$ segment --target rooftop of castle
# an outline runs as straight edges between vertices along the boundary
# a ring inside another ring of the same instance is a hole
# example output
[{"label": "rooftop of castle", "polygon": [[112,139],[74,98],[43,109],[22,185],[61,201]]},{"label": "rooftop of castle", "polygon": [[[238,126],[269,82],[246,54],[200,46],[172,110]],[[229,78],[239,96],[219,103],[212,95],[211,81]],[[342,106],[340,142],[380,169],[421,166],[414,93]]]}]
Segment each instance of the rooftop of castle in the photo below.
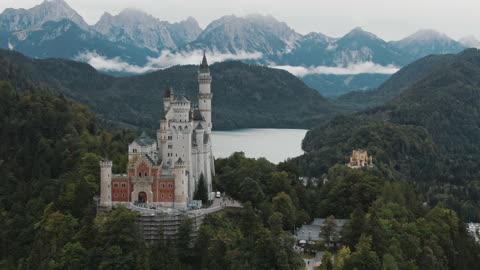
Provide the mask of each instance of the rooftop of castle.
[{"label": "rooftop of castle", "polygon": [[154,140],[147,135],[145,131],[143,131],[141,135],[135,139],[135,143],[136,141],[140,146],[144,146],[151,145],[156,141]]},{"label": "rooftop of castle", "polygon": [[181,95],[177,95],[176,97],[175,95],[175,101],[173,102],[178,103],[186,102],[184,103],[190,103],[190,102],[185,96]]}]

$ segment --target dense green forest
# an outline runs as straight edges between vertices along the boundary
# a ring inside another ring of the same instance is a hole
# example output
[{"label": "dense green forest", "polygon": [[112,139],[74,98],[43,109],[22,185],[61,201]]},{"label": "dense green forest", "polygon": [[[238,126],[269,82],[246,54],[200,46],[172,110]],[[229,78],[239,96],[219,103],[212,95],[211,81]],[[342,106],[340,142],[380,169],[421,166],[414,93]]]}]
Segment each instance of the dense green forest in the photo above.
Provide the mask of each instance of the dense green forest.
[{"label": "dense green forest", "polygon": [[[423,205],[423,198],[418,195],[414,186],[398,179],[387,180],[381,170],[352,170],[342,165],[336,165],[329,169],[326,176],[327,182],[311,180],[304,184],[298,179],[298,169],[288,162],[274,165],[263,159],[258,160],[246,158],[239,152],[228,158],[217,160],[218,176],[215,180],[219,188],[242,202],[248,201],[245,211],[249,211],[251,204],[265,224],[270,224],[272,232],[281,230],[273,225],[279,224],[286,230],[290,230],[295,226],[299,226],[312,217],[325,217],[332,215],[337,218],[350,218],[341,236],[345,245],[338,250],[334,249],[327,251],[320,269],[363,269],[367,270],[386,269],[474,269],[480,260],[480,248],[466,231],[465,225],[455,212],[440,205],[433,208]],[[252,218],[246,219],[239,217],[238,222],[242,223],[248,220],[249,228],[256,227],[259,221]],[[274,268],[245,266],[239,269],[292,269],[278,266]],[[238,269],[226,263],[222,269]],[[259,254],[266,258],[273,255],[269,252]],[[337,253],[333,260],[329,257],[331,253]],[[237,254],[249,253],[246,250]],[[226,245],[229,256],[230,249]]]},{"label": "dense green forest", "polygon": [[[478,121],[480,52],[472,50],[459,55],[453,63],[414,84],[385,105],[352,115],[339,116],[308,133],[303,143],[306,153],[303,157],[275,165],[264,159],[250,159],[239,153],[216,161],[215,189],[225,192],[243,204],[242,209],[227,209],[207,217],[196,238],[191,238],[192,222],[187,219],[181,224],[177,240],[167,239],[154,243],[145,242],[135,221],[136,214],[120,206],[106,215],[97,217],[93,198],[99,190],[99,160],[104,156],[114,161],[114,172],[122,172],[127,164],[126,148],[136,135],[130,131],[104,128],[109,124],[99,120],[86,106],[72,101],[67,93],[39,89],[47,86],[26,75],[25,70],[7,64],[0,83],[0,242],[0,269],[283,269],[304,269],[302,257],[293,248],[292,231],[316,217],[350,218],[341,236],[345,245],[326,249],[321,269],[419,269],[475,269],[480,261],[480,247],[466,231],[464,221],[479,219],[480,184],[478,176]],[[352,170],[343,165],[353,148],[366,148],[374,157],[375,168],[368,170]],[[317,176],[306,181],[299,179],[304,175]]]},{"label": "dense green forest", "polygon": [[377,167],[386,178],[399,178],[414,181],[423,192],[431,205],[442,202],[456,210],[465,221],[480,220],[479,188],[480,174],[479,158],[480,148],[480,115],[479,111],[480,97],[480,51],[472,49],[454,56],[444,56],[451,60],[440,69],[433,71],[384,105],[366,110],[356,114],[340,116],[309,132],[303,142],[303,147],[307,153],[295,162],[306,174],[319,176],[325,173],[333,164],[346,162],[352,149],[361,148],[368,150],[373,156]]},{"label": "dense green forest", "polygon": [[[304,265],[299,255],[293,252],[293,239],[279,224],[279,214],[275,215],[271,223],[263,222],[261,213],[246,202],[244,209],[223,212],[209,218],[201,230],[197,241],[190,238],[191,223],[188,219],[182,224],[177,242],[166,241],[153,244],[145,242],[135,222],[135,213],[120,207],[105,216],[96,218],[93,196],[98,195],[99,169],[98,163],[101,157],[109,157],[116,165],[113,170],[120,173],[126,166],[126,147],[133,138],[132,134],[126,131],[108,132],[97,121],[93,113],[84,106],[68,100],[62,96],[56,96],[31,88],[18,93],[8,82],[0,82],[0,132],[2,139],[0,143],[0,213],[1,217],[0,228],[1,247],[0,252],[0,269],[301,269]],[[275,165],[266,162],[272,171]]]},{"label": "dense green forest", "polygon": [[[177,66],[142,75],[118,78],[100,73],[87,64],[63,59],[32,59],[14,51],[0,50],[0,79],[8,80],[21,91],[25,78],[36,85],[50,90],[87,105],[101,118],[112,123],[121,128],[140,128],[150,130],[158,130],[158,122],[163,112],[163,101],[164,91],[169,84],[178,93],[185,94],[192,102],[197,103],[198,86],[197,81],[197,66]],[[213,125],[215,129],[254,128],[311,128],[319,122],[332,116],[337,111],[336,107],[314,90],[308,87],[299,79],[286,71],[255,65],[251,65],[240,62],[224,62],[211,65],[210,69],[213,77],[212,88],[213,97],[212,106]]]}]

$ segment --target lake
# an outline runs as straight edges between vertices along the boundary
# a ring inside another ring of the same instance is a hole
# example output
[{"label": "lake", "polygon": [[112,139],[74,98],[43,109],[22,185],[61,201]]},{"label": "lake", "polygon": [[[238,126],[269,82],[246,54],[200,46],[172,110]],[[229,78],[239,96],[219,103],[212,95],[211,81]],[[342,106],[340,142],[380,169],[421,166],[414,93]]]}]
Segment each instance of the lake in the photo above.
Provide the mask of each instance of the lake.
[{"label": "lake", "polygon": [[274,163],[278,163],[292,157],[295,157],[303,154],[301,147],[301,143],[307,131],[300,129],[240,129],[242,130],[224,131],[214,131],[212,140],[213,146],[213,153],[216,158],[229,156],[235,152],[244,152],[246,157],[258,158],[263,157]]}]

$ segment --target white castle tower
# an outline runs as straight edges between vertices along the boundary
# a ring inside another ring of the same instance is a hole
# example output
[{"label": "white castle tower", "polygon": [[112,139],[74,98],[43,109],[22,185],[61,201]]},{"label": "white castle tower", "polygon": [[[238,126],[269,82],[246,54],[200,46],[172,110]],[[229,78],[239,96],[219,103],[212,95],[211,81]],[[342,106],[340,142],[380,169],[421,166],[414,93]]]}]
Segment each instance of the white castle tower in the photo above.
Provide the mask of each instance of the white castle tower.
[{"label": "white castle tower", "polygon": [[101,160],[100,163],[101,172],[100,199],[100,206],[106,207],[109,208],[112,206],[111,189],[112,175],[112,161],[106,160]]},{"label": "white castle tower", "polygon": [[212,95],[211,90],[211,86],[212,78],[210,74],[209,68],[206,57],[204,52],[203,58],[198,72],[199,93],[198,97],[199,101],[199,109],[206,122],[206,131],[209,135],[212,129],[211,106]]},{"label": "white castle tower", "polygon": [[174,207],[177,208],[183,209],[187,207],[188,195],[188,173],[186,170],[186,165],[184,161],[180,158],[175,162],[174,169],[175,188],[174,197],[175,195],[174,203]]}]

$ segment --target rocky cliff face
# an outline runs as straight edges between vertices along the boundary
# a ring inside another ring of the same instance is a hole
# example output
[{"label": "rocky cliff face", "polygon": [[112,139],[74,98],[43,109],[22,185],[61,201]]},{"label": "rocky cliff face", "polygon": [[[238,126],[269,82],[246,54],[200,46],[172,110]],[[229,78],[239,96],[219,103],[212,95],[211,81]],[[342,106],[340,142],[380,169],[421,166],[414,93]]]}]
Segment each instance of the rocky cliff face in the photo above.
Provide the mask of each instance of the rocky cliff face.
[{"label": "rocky cliff face", "polygon": [[133,9],[127,9],[115,16],[105,13],[93,28],[102,34],[111,41],[119,41],[150,49],[153,51],[160,51],[164,49],[174,50],[188,42],[192,41],[200,34],[201,30],[197,22],[193,18],[177,23],[171,24],[167,22],[158,20],[158,19],[141,11]]},{"label": "rocky cliff face", "polygon": [[46,22],[51,21],[59,21],[65,19],[69,19],[83,29],[88,29],[89,27],[82,17],[63,0],[45,0],[44,2],[30,9],[15,9],[9,8],[4,10],[0,15],[0,29],[8,31],[20,31],[33,28],[37,28]]}]

